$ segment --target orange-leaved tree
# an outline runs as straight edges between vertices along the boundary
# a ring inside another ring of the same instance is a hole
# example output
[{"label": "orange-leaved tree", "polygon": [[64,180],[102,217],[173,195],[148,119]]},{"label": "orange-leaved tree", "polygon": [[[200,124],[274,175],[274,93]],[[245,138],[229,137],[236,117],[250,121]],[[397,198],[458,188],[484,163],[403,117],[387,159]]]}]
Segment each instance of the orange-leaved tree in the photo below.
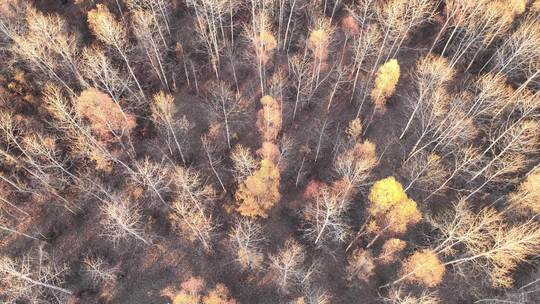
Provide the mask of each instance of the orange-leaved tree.
[{"label": "orange-leaved tree", "polygon": [[241,215],[251,217],[261,217],[266,218],[269,209],[271,209],[280,199],[279,185],[280,181],[280,173],[278,168],[275,163],[267,159],[262,159],[260,163],[260,168],[251,176],[247,177],[245,181],[241,183],[235,195],[235,197],[238,202],[238,211]]},{"label": "orange-leaved tree", "polygon": [[314,92],[324,80],[320,80],[320,75],[322,71],[326,69],[328,65],[326,61],[328,58],[330,45],[332,41],[332,35],[334,30],[329,19],[325,18],[319,18],[316,22],[306,42],[306,48],[310,50],[313,61],[313,69],[311,79],[311,86]]},{"label": "orange-leaved tree", "polygon": [[396,261],[399,255],[405,248],[407,244],[406,242],[400,239],[396,238],[391,238],[386,240],[382,247],[381,254],[377,257],[377,261],[382,264],[390,264]]},{"label": "orange-leaved tree", "polygon": [[281,113],[279,105],[271,96],[265,95],[260,99],[263,107],[257,114],[257,120],[256,124],[261,134],[263,141],[261,148],[256,152],[262,158],[259,168],[250,176],[245,179],[240,185],[235,195],[238,205],[238,210],[241,215],[251,217],[267,217],[267,211],[280,200],[279,186],[280,182],[280,172],[277,164],[280,156],[279,147],[275,144],[278,134],[281,129]]},{"label": "orange-leaved tree", "polygon": [[124,135],[129,135],[136,125],[134,116],[124,112],[118,104],[114,102],[110,96],[95,89],[91,88],[83,91],[77,99],[76,110],[79,115],[89,121],[92,131],[102,140],[107,141],[111,141]]},{"label": "orange-leaved tree", "polygon": [[162,294],[172,299],[172,304],[235,304],[238,302],[231,297],[228,288],[219,282],[213,289],[208,289],[203,279],[199,277],[192,277],[180,285],[180,290],[176,290],[169,288],[165,289]]},{"label": "orange-leaved tree", "polygon": [[401,270],[401,277],[396,283],[401,280],[418,283],[427,287],[434,287],[442,282],[445,272],[445,266],[439,259],[436,253],[430,250],[422,250],[416,252],[403,263]]}]

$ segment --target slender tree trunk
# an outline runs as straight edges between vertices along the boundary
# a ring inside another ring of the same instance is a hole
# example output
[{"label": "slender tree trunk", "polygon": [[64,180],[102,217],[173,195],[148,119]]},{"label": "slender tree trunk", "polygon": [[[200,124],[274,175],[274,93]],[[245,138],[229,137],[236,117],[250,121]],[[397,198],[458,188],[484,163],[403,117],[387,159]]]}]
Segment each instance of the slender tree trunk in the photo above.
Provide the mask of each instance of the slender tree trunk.
[{"label": "slender tree trunk", "polygon": [[12,275],[17,278],[37,286],[45,287],[46,288],[55,290],[69,295],[73,294],[73,292],[69,290],[56,286],[31,279],[31,278],[19,272],[11,270],[5,270],[8,274]]}]

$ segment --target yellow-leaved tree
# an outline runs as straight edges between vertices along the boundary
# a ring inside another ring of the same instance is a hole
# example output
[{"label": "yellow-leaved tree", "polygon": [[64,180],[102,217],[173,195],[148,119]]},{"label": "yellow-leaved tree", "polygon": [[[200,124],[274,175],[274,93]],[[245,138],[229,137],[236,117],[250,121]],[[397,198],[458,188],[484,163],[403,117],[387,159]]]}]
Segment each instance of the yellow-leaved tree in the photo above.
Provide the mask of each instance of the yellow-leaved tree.
[{"label": "yellow-leaved tree", "polygon": [[366,247],[370,247],[382,234],[402,234],[406,232],[408,227],[418,223],[422,217],[420,212],[417,208],[416,202],[409,198],[406,194],[401,184],[392,176],[375,182],[370,190],[369,197],[369,206],[368,211],[370,218],[368,219],[367,230],[368,233],[375,235],[373,239]]},{"label": "yellow-leaved tree", "polygon": [[392,176],[381,180],[374,183],[370,190],[369,196],[368,198],[371,204],[369,212],[372,214],[376,214],[384,212],[397,202],[404,200],[408,197],[407,196],[401,184]]},{"label": "yellow-leaved tree", "polygon": [[310,34],[307,41],[307,47],[311,51],[314,58],[318,63],[326,61],[328,54],[328,49],[331,41],[331,37],[333,30],[330,23],[328,19],[322,18],[317,20],[315,25]]},{"label": "yellow-leaved tree", "polygon": [[386,100],[394,94],[400,75],[400,67],[398,62],[396,59],[392,59],[380,66],[377,72],[374,87],[371,93],[372,100],[375,106],[375,110],[380,111],[384,111]]},{"label": "yellow-leaved tree", "polygon": [[251,176],[247,177],[245,181],[241,183],[235,195],[235,197],[238,203],[238,211],[242,216],[253,217],[261,217],[266,218],[268,212],[279,200],[281,196],[279,192],[280,174],[278,167],[271,161],[267,159],[262,159],[260,163],[260,168]]}]

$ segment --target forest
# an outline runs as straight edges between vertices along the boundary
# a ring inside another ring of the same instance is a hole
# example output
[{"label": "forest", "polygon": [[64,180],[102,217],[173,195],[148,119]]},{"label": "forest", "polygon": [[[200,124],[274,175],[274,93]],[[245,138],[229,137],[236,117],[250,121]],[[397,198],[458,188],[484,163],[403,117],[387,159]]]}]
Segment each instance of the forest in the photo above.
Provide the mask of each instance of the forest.
[{"label": "forest", "polygon": [[0,302],[8,304],[401,304],[540,304],[540,0],[0,0]]}]

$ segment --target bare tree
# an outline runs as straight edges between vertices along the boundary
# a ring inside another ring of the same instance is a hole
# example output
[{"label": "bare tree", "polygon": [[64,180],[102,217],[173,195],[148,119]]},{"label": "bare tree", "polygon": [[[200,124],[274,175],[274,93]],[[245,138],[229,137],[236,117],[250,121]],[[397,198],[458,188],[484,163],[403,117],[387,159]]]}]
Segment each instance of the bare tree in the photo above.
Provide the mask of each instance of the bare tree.
[{"label": "bare tree", "polygon": [[417,90],[409,100],[411,103],[411,113],[405,126],[400,136],[401,140],[409,128],[417,112],[421,111],[425,103],[429,103],[432,97],[436,97],[441,91],[436,90],[445,86],[454,76],[455,72],[449,65],[446,59],[442,57],[436,57],[432,55],[427,55],[418,61],[415,75],[416,89]]},{"label": "bare tree", "polygon": [[219,74],[220,58],[225,43],[224,42],[227,38],[225,32],[226,15],[230,10],[229,0],[190,0],[186,2],[189,6],[194,8],[197,33],[199,35],[199,39],[203,42],[203,46],[210,58],[211,64],[216,76],[216,79],[219,79]]},{"label": "bare tree", "polygon": [[133,165],[134,170],[130,171],[130,176],[134,184],[143,187],[144,190],[150,201],[151,206],[161,205],[167,207],[169,206],[165,200],[164,195],[170,192],[171,188],[170,187],[171,182],[170,178],[171,174],[169,167],[162,162],[158,163],[152,161],[147,157],[140,161],[135,161]]},{"label": "bare tree", "polygon": [[303,291],[303,296],[288,304],[330,304],[332,298],[330,294],[325,290],[321,288],[315,288],[317,287],[313,288],[308,288],[307,290]]},{"label": "bare tree", "polygon": [[532,213],[533,214],[540,212],[540,193],[539,189],[540,179],[540,169],[536,169],[530,173],[529,173],[525,180],[522,181],[514,192],[510,194],[509,200],[509,204],[505,211],[511,210],[519,213],[526,214]]},{"label": "bare tree", "polygon": [[27,238],[32,240],[41,241],[41,240],[24,232],[19,231],[15,228],[10,228],[11,224],[10,224],[8,219],[2,214],[0,214],[0,230],[2,230],[8,233],[26,237]]},{"label": "bare tree", "polygon": [[[0,153],[5,158],[15,162],[19,166],[41,187],[34,189],[33,193],[39,196],[44,192],[51,195],[60,201],[62,206],[72,213],[76,213],[79,208],[76,203],[65,198],[62,192],[69,185],[72,174],[65,175],[67,171],[62,159],[59,156],[60,152],[55,145],[54,139],[46,139],[40,136],[30,136],[22,138],[20,134],[23,129],[20,123],[16,121],[11,113],[5,112],[0,112],[0,136],[4,139],[7,144],[5,148],[0,149]],[[23,155],[18,156],[11,151],[10,146],[16,147]]]},{"label": "bare tree", "polygon": [[235,121],[242,112],[242,107],[239,100],[235,96],[233,92],[229,88],[227,84],[221,81],[213,82],[208,83],[207,90],[208,95],[206,99],[209,107],[210,113],[215,120],[224,125],[227,144],[228,148],[231,149],[231,130],[235,122]]},{"label": "bare tree", "polygon": [[215,195],[214,189],[209,185],[204,184],[201,174],[191,169],[185,169],[182,167],[176,167],[173,178],[173,182],[175,186],[175,192],[177,196],[172,206],[171,215],[174,225],[192,241],[196,240],[200,242],[206,251],[211,249],[211,241],[217,227],[211,212]]},{"label": "bare tree", "polygon": [[125,63],[128,70],[131,76],[135,82],[139,91],[141,97],[145,100],[146,98],[142,87],[134,72],[133,68],[128,56],[128,51],[130,47],[127,35],[127,30],[124,24],[116,19],[106,6],[102,4],[98,4],[95,9],[88,12],[88,21],[89,27],[98,40],[111,47],[117,52]]},{"label": "bare tree", "polygon": [[343,199],[338,191],[326,185],[322,185],[317,191],[313,201],[306,205],[302,213],[302,216],[307,225],[304,229],[304,233],[307,238],[313,241],[316,246],[321,246],[330,242],[344,242],[349,236],[350,232],[350,228],[346,221],[345,215],[350,202],[348,199]]},{"label": "bare tree", "polygon": [[94,87],[110,95],[113,100],[124,108],[128,109],[133,106],[133,102],[137,106],[141,106],[141,102],[139,102],[140,96],[132,92],[131,87],[132,81],[128,77],[124,77],[122,72],[114,66],[109,57],[103,49],[97,45],[93,45],[82,50],[82,57],[81,68],[83,76],[87,78],[89,83]]},{"label": "bare tree", "polygon": [[538,122],[533,120],[523,120],[522,116],[518,121],[502,128],[491,130],[492,134],[488,134],[490,145],[481,155],[479,165],[471,171],[471,182],[482,176],[484,180],[468,197],[479,191],[488,184],[498,178],[505,178],[507,183],[511,181],[508,177],[523,170],[527,162],[527,156],[533,155],[540,143],[540,139],[536,135],[536,131],[538,127]]},{"label": "bare tree", "polygon": [[246,177],[253,175],[258,165],[254,157],[252,152],[246,147],[240,144],[237,144],[230,153],[230,157],[233,163],[233,169],[238,183],[242,182]]},{"label": "bare tree", "polygon": [[448,96],[444,90],[436,92],[437,96],[433,98],[433,103],[424,105],[427,107],[422,107],[418,113],[418,121],[416,130],[418,134],[416,142],[410,151],[405,161],[409,160],[417,154],[423,151],[428,152],[432,152],[437,151],[442,154],[453,153],[473,144],[473,139],[478,135],[479,131],[474,119],[468,111],[467,107],[470,101],[468,93],[462,93],[456,96]]},{"label": "bare tree", "polygon": [[517,79],[521,80],[528,79],[526,73],[530,67],[540,60],[538,53],[534,51],[540,44],[540,24],[537,18],[529,17],[513,32],[509,36],[497,49],[493,56],[489,59],[485,66],[491,64],[491,71],[504,74],[511,79]]},{"label": "bare tree", "polygon": [[166,139],[167,145],[170,153],[174,156],[173,149],[173,142],[180,155],[182,162],[186,165],[186,155],[185,155],[187,148],[185,145],[187,140],[187,136],[193,127],[193,124],[189,122],[185,116],[184,116],[179,119],[174,118],[178,115],[178,110],[174,103],[174,96],[161,92],[154,95],[151,106],[152,118],[155,124],[159,126],[159,130]]},{"label": "bare tree", "polygon": [[133,27],[135,35],[137,38],[140,46],[146,55],[148,62],[159,79],[163,88],[168,91],[171,89],[169,83],[166,67],[165,57],[167,50],[167,45],[155,14],[150,11],[144,10],[134,10],[132,13]]},{"label": "bare tree", "polygon": [[[384,34],[384,38],[382,48],[388,48],[386,51],[388,55],[385,61],[396,56],[405,40],[408,36],[410,32],[424,22],[428,21],[434,15],[438,1],[422,0],[415,0],[411,1],[403,0],[393,0],[382,5],[377,11],[377,17],[379,22],[382,26]],[[389,46],[386,46],[384,41],[387,41]]]},{"label": "bare tree", "polygon": [[449,165],[448,177],[437,185],[436,189],[432,190],[430,194],[425,198],[426,201],[430,199],[433,195],[437,195],[441,191],[447,188],[449,183],[453,180],[469,171],[469,168],[473,166],[475,161],[478,159],[480,153],[477,148],[469,146],[464,146],[456,151],[452,156],[449,162],[448,167]]},{"label": "bare tree", "polygon": [[262,246],[266,239],[261,225],[254,220],[245,218],[238,221],[229,233],[229,237],[232,243],[234,249],[233,249],[236,260],[243,269],[257,269],[263,266],[262,264],[264,256]]},{"label": "bare tree", "polygon": [[471,211],[465,200],[460,200],[447,214],[432,222],[441,234],[438,245],[434,248],[434,252],[451,257],[443,264],[447,266],[451,265],[462,270],[470,277],[481,274],[486,275],[493,286],[510,287],[513,282],[511,274],[520,264],[528,261],[533,256],[539,252],[540,227],[533,217],[523,222],[512,224],[505,221],[500,213],[491,208],[485,208],[476,214]]},{"label": "bare tree", "polygon": [[151,244],[149,236],[144,231],[143,217],[141,213],[141,210],[137,204],[126,197],[117,196],[100,207],[102,214],[101,226],[103,230],[102,235],[109,239],[115,245],[120,242],[129,240],[133,238],[147,245]]},{"label": "bare tree", "polygon": [[376,145],[367,140],[356,144],[338,155],[334,163],[334,168],[338,177],[340,178],[343,195],[343,199],[348,198],[352,195],[354,190],[363,185],[370,176],[372,170],[378,162],[378,159],[376,153]]},{"label": "bare tree", "polygon": [[451,29],[441,54],[441,56],[446,56],[449,51],[451,52],[450,61],[450,66],[454,66],[463,59],[469,59],[467,68],[468,70],[481,51],[487,47],[498,37],[507,31],[516,15],[516,11],[512,9],[508,9],[503,3],[483,0],[477,1],[473,4],[466,3],[458,0],[454,0],[446,4],[445,14],[446,20],[435,40],[433,46],[434,46],[447,30]]},{"label": "bare tree", "polygon": [[384,296],[381,296],[383,303],[388,304],[437,304],[441,303],[440,299],[436,291],[422,290],[421,294],[416,294],[412,292],[408,292],[404,290],[403,286],[393,286],[388,290],[388,294]]},{"label": "bare tree", "polygon": [[296,56],[289,57],[288,61],[289,67],[289,74],[293,81],[292,87],[295,92],[294,103],[294,107],[292,116],[293,120],[296,118],[296,114],[298,110],[299,106],[309,103],[309,101],[314,94],[313,87],[311,84],[310,77],[311,71],[313,70],[312,66],[312,62],[310,61],[304,56],[294,55]]},{"label": "bare tree", "polygon": [[[205,153],[206,158],[208,162],[208,166],[209,166],[220,185],[221,189],[226,193],[227,191],[224,184],[220,174],[218,172],[219,166],[222,160],[221,156],[218,153],[221,149],[222,144],[216,143],[216,138],[217,136],[213,125],[207,134],[202,134],[201,139],[202,147]],[[216,126],[219,128],[219,125]]]},{"label": "bare tree", "polygon": [[3,287],[0,291],[0,294],[7,303],[20,303],[20,301],[27,301],[33,303],[65,303],[65,299],[66,295],[70,295],[74,292],[61,287],[64,283],[64,279],[67,269],[64,267],[56,265],[52,259],[40,248],[35,252],[29,253],[21,258],[13,258],[6,256],[0,257],[0,271],[2,274],[0,281]]},{"label": "bare tree", "polygon": [[171,8],[172,4],[170,0],[126,0],[126,3],[130,10],[144,10],[152,14],[153,22],[158,29],[159,36],[165,45],[167,36],[171,34],[170,22]]},{"label": "bare tree", "polygon": [[440,155],[433,153],[429,154],[425,153],[419,153],[405,163],[402,168],[404,175],[408,177],[409,182],[404,191],[406,191],[412,188],[417,188],[431,193],[434,190],[443,183],[448,176],[448,171]]},{"label": "bare tree", "polygon": [[[0,179],[4,182],[0,184],[0,209],[5,211],[10,217],[18,218],[22,215],[23,216],[30,216],[30,214],[17,204],[13,202],[10,198],[10,196],[12,193],[16,194],[26,192],[23,188],[19,187],[17,180],[12,178],[7,178],[4,173],[0,173]],[[20,216],[16,216],[12,214],[11,210],[16,210]]]},{"label": "bare tree", "polygon": [[262,95],[265,95],[266,89],[266,68],[268,63],[272,60],[274,51],[277,47],[277,42],[270,28],[270,21],[266,12],[264,10],[257,15],[253,16],[253,25],[246,25],[248,28],[245,35],[250,43],[250,50],[258,68]]},{"label": "bare tree", "polygon": [[[347,10],[351,17],[356,21],[360,32],[353,37],[353,61],[352,65],[353,75],[353,85],[351,97],[351,103],[357,95],[356,93],[360,78],[363,74],[372,69],[376,61],[378,50],[376,46],[382,41],[382,34],[379,27],[372,22],[375,17],[375,13],[374,0],[361,0],[358,6]],[[367,93],[367,87],[371,85],[367,83],[364,87],[362,101],[359,106],[356,117],[358,118],[360,114],[365,96]]]},{"label": "bare tree", "polygon": [[98,286],[104,283],[109,283],[115,281],[119,272],[119,268],[115,266],[110,266],[102,257],[98,256],[94,257],[88,256],[83,259],[83,267],[84,271],[88,276],[93,285]]},{"label": "bare tree", "polygon": [[[362,106],[369,93],[372,86],[374,76],[377,68],[381,62],[386,62],[395,57],[404,41],[411,30],[423,22],[429,19],[434,12],[436,4],[432,1],[426,0],[416,0],[412,1],[400,0],[391,1],[373,7],[373,1],[365,0],[362,7],[357,11],[351,11],[361,25],[369,24],[371,19],[375,18],[380,23],[380,30],[375,27],[366,27],[369,30],[361,32],[355,52],[355,57],[356,73],[354,83],[354,88],[356,88],[360,68],[362,68],[362,62],[366,59],[373,63],[368,65],[364,88],[357,115],[359,117]],[[378,52],[372,53],[372,47],[378,45]]]},{"label": "bare tree", "polygon": [[315,93],[320,86],[328,77],[321,78],[321,74],[324,70],[328,70],[328,65],[327,60],[330,52],[330,48],[333,41],[334,28],[331,25],[330,19],[322,18],[318,18],[315,22],[307,39],[306,44],[306,50],[310,55],[312,62],[312,69],[310,80],[311,91]]},{"label": "bare tree", "polygon": [[475,303],[486,303],[490,304],[505,303],[521,303],[534,302],[538,295],[539,291],[538,286],[540,282],[538,270],[534,270],[528,277],[526,283],[517,288],[517,286],[511,289],[506,290],[503,295],[490,295],[476,301]]},{"label": "bare tree", "polygon": [[69,31],[66,20],[57,14],[45,15],[29,5],[23,7],[22,12],[15,12],[15,15],[24,14],[25,22],[22,23],[11,20],[6,16],[0,20],[0,30],[13,42],[12,51],[18,57],[32,64],[31,68],[36,67],[51,78],[60,83],[70,92],[74,92],[70,85],[71,79],[66,75],[71,75],[80,85],[85,86],[86,84],[79,71],[78,54],[78,39],[76,35]]},{"label": "bare tree", "polygon": [[305,260],[305,255],[304,248],[297,242],[293,239],[287,239],[278,253],[269,257],[269,270],[273,277],[275,283],[283,293],[289,293],[296,287],[309,282],[312,272],[304,266]]},{"label": "bare tree", "polygon": [[371,251],[362,249],[356,249],[348,258],[348,264],[346,268],[348,279],[350,281],[354,280],[357,281],[361,281],[365,283],[368,283],[370,279],[374,274],[375,264],[375,260],[372,255]]}]

